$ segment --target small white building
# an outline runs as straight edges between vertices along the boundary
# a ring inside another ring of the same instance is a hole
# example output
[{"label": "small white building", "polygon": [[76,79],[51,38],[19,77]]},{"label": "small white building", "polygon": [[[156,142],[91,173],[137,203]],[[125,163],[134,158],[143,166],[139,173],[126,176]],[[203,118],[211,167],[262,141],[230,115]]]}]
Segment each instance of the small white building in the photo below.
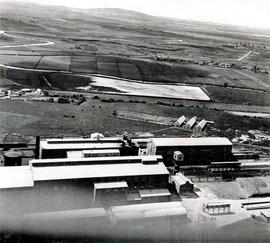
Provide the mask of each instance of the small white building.
[{"label": "small white building", "polygon": [[180,127],[183,125],[186,119],[186,117],[185,116],[181,116],[175,123],[175,126]]},{"label": "small white building", "polygon": [[192,129],[196,123],[197,119],[197,117],[195,116],[189,120],[184,126],[184,128],[188,129]]},{"label": "small white building", "polygon": [[205,128],[207,124],[207,121],[204,119],[200,121],[196,127],[195,130],[199,131],[203,131]]}]

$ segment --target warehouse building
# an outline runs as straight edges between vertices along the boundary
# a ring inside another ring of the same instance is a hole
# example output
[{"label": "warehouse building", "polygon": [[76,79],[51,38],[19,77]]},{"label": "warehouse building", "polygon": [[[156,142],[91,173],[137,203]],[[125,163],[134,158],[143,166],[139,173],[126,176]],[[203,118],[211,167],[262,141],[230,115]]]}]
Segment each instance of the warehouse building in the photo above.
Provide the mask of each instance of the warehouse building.
[{"label": "warehouse building", "polygon": [[[15,200],[34,209],[36,207],[46,210],[59,210],[74,208],[88,207],[93,203],[107,203],[105,204],[124,203],[130,201],[130,194],[135,194],[139,195],[139,201],[143,201],[140,195],[140,190],[152,190],[153,194],[160,193],[159,189],[168,189],[168,180],[169,174],[162,161],[161,156],[145,156],[145,158],[137,156],[131,156],[129,157],[123,157],[85,158],[76,160],[72,159],[54,159],[32,160],[29,166],[24,166],[4,167],[0,168],[0,198],[7,201],[0,203],[8,205]],[[112,194],[114,197],[112,201]]]},{"label": "warehouse building", "polygon": [[67,158],[69,152],[82,151],[86,151],[86,154],[90,155],[90,150],[95,150],[96,154],[98,150],[119,150],[120,156],[138,155],[139,147],[135,144],[130,143],[125,140],[121,138],[97,138],[99,139],[93,138],[64,138],[62,139],[47,139],[39,141],[37,145],[38,149],[38,154],[37,158],[41,159],[54,158]]},{"label": "warehouse building", "polygon": [[227,138],[219,137],[202,137],[198,138],[151,138],[149,142],[147,148],[147,155],[162,155],[165,165],[169,166],[173,164],[173,156],[175,151],[180,151],[184,156],[184,161],[179,165],[207,165],[214,161],[230,161],[232,158],[232,144]]}]

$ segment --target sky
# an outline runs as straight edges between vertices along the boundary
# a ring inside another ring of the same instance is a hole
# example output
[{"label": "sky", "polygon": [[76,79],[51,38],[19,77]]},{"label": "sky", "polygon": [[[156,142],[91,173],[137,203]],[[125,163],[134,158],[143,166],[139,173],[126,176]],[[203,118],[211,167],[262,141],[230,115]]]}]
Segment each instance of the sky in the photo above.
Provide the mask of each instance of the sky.
[{"label": "sky", "polygon": [[[120,8],[138,11],[148,14],[158,16],[170,17],[182,19],[187,19],[220,23],[253,27],[266,28],[270,29],[270,0],[18,0],[25,2],[33,2],[41,4],[68,6],[78,8]],[[6,0],[0,0],[0,1],[8,1]]]}]

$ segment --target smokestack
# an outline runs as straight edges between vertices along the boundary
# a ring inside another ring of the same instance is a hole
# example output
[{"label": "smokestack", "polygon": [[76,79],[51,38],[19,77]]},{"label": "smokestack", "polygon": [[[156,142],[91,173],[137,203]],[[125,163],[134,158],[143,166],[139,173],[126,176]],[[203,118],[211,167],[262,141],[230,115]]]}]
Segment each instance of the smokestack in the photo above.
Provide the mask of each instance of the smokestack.
[{"label": "smokestack", "polygon": [[39,159],[40,147],[40,136],[36,136],[36,142],[35,155],[35,159]]}]

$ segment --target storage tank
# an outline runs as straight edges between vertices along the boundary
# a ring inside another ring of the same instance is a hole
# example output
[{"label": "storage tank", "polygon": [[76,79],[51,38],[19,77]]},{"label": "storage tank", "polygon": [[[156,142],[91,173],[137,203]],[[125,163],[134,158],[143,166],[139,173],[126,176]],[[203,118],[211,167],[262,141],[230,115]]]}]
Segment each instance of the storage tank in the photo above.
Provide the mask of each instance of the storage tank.
[{"label": "storage tank", "polygon": [[10,150],[4,153],[4,166],[21,166],[22,164],[22,152],[13,150]]}]

